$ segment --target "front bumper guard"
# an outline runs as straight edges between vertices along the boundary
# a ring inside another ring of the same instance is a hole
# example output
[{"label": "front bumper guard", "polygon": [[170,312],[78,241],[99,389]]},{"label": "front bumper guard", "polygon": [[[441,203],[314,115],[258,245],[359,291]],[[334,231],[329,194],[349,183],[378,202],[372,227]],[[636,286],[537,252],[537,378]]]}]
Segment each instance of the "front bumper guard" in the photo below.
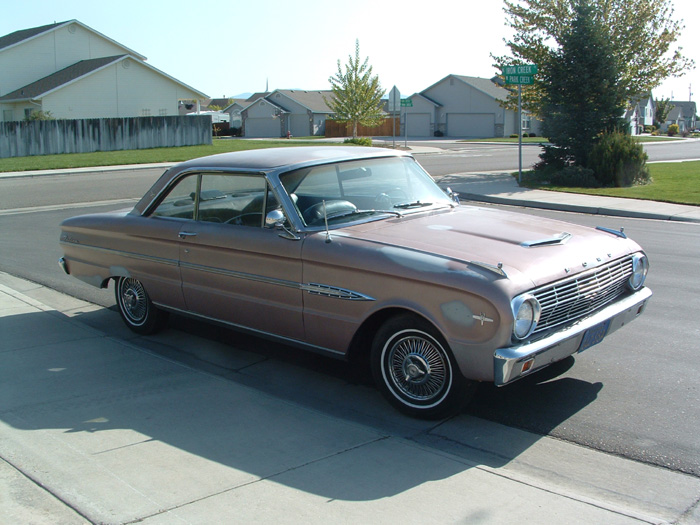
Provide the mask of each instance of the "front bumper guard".
[{"label": "front bumper guard", "polygon": [[[586,330],[610,319],[610,325],[605,337],[638,317],[643,311],[652,293],[649,288],[643,288],[638,291],[609,305],[596,313],[548,336],[533,342],[497,349],[494,355],[494,382],[496,386],[503,386],[533,372],[565,358],[578,352],[582,340]],[[523,364],[533,359],[532,365],[526,372],[522,372]]]}]

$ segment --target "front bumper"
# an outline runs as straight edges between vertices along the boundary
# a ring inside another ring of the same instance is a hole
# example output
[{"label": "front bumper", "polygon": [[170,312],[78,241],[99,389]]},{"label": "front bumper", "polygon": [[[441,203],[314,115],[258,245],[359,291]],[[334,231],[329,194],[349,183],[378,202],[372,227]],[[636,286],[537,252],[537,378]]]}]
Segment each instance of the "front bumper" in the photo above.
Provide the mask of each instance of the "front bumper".
[{"label": "front bumper", "polygon": [[[633,294],[611,304],[598,312],[544,338],[533,342],[497,349],[494,355],[494,383],[498,386],[502,386],[578,352],[585,331],[610,319],[610,324],[606,336],[633,320],[642,313],[652,293],[649,288],[643,288]],[[525,365],[526,371],[522,372]]]}]

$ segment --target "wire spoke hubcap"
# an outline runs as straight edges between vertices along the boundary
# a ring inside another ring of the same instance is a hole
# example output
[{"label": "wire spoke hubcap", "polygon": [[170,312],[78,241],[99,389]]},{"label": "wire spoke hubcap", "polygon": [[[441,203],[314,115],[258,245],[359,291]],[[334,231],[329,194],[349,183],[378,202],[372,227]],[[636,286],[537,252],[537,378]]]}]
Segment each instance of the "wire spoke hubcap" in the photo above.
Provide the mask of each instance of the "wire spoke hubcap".
[{"label": "wire spoke hubcap", "polygon": [[448,381],[448,369],[444,353],[430,340],[424,337],[414,335],[401,338],[390,348],[386,357],[391,379],[401,394],[415,401],[430,401],[442,393]]},{"label": "wire spoke hubcap", "polygon": [[127,278],[122,281],[121,286],[121,291],[120,295],[124,313],[133,322],[137,324],[144,321],[146,317],[148,308],[148,303],[146,293],[142,284],[137,279]]}]

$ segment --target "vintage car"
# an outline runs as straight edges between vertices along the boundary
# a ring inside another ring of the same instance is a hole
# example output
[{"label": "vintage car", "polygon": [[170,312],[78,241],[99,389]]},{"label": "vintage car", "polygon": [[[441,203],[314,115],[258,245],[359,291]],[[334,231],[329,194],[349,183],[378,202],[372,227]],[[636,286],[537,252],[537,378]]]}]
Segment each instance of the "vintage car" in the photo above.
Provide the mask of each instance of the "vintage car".
[{"label": "vintage car", "polygon": [[102,289],[113,279],[118,310],[129,329],[147,335],[161,327],[168,311],[221,323],[338,358],[368,360],[377,386],[393,406],[410,415],[434,419],[455,412],[468,401],[475,384],[486,380],[502,386],[592,346],[641,314],[652,292],[644,286],[649,262],[643,251],[621,231],[591,228],[509,212],[462,205],[451,191],[442,191],[410,154],[389,149],[327,146],[270,149],[223,154],[188,161],[168,169],[132,210],[73,217],[62,222],[60,240],[65,255],[59,260],[66,273]]}]

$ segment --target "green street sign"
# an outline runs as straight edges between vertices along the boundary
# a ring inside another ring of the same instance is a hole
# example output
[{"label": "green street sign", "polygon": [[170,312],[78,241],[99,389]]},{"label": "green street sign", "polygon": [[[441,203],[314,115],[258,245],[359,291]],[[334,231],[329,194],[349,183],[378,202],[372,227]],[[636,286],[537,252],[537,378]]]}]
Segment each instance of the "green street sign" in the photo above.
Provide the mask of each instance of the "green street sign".
[{"label": "green street sign", "polygon": [[530,85],[534,84],[534,77],[531,75],[505,75],[505,80],[506,84]]},{"label": "green street sign", "polygon": [[403,107],[413,107],[413,104],[412,99],[401,99],[400,106]]},{"label": "green street sign", "polygon": [[528,65],[506,66],[504,67],[502,72],[504,76],[513,75],[533,75],[537,73],[538,69],[537,65]]}]

